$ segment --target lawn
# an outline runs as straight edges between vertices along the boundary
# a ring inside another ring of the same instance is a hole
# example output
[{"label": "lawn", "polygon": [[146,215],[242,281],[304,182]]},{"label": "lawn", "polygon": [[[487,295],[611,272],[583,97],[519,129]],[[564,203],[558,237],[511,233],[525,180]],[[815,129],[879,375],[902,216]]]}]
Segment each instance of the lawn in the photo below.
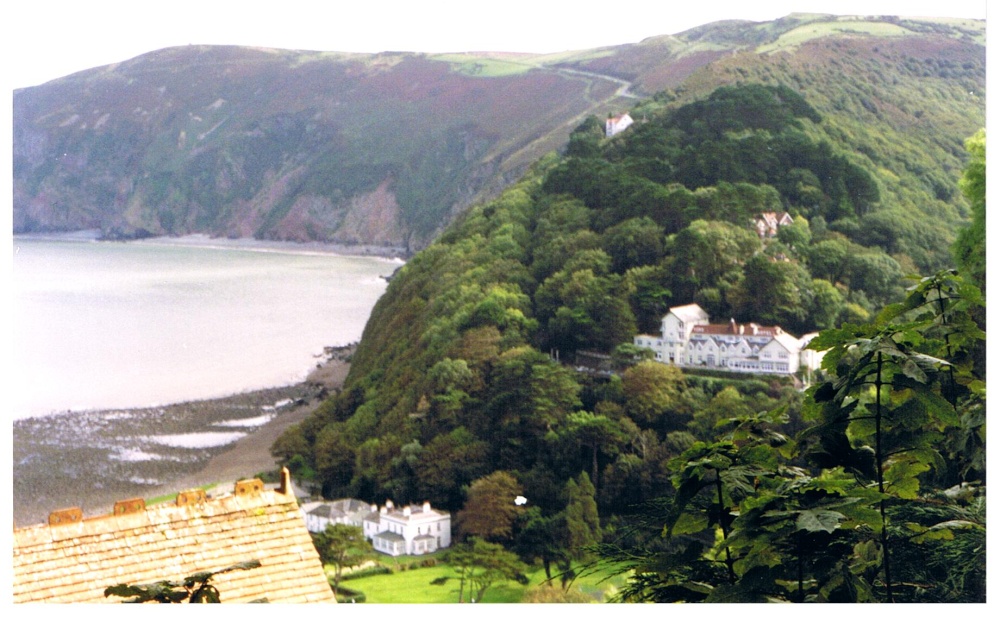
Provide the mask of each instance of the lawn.
[{"label": "lawn", "polygon": [[[430,603],[457,603],[459,581],[453,577],[443,585],[430,584],[437,578],[455,576],[454,570],[448,565],[437,566],[406,570],[389,574],[381,574],[343,581],[342,586],[366,593],[366,603],[405,603],[409,604]],[[522,585],[513,581],[496,585],[488,590],[484,598],[484,603],[519,603],[529,588],[542,584],[545,578],[544,570],[540,567],[534,567],[525,571],[529,578],[529,585]],[[622,581],[620,577],[602,582],[603,575],[593,574],[574,581],[574,588],[592,596],[597,602],[602,596],[612,594]],[[392,558],[384,558],[383,564],[392,567]]]}]

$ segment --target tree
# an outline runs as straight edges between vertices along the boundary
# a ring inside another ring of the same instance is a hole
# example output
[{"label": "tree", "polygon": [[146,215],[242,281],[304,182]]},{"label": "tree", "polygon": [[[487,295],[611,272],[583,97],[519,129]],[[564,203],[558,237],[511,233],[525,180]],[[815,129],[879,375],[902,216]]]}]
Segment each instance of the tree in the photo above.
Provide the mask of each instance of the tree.
[{"label": "tree", "polygon": [[604,232],[602,242],[605,252],[612,257],[613,272],[624,273],[631,268],[652,265],[658,262],[663,255],[664,231],[662,227],[647,217],[628,219],[611,227]]},{"label": "tree", "polygon": [[787,246],[793,251],[795,255],[803,255],[807,252],[812,239],[812,235],[808,220],[801,216],[796,216],[792,224],[780,226],[777,232],[777,239],[783,244]]},{"label": "tree", "polygon": [[810,266],[810,271],[815,277],[825,279],[832,283],[841,279],[847,255],[854,250],[860,248],[843,238],[824,239],[809,246],[807,252],[807,260]]},{"label": "tree", "polygon": [[[891,603],[900,591],[893,574],[892,549],[889,508],[919,499],[923,475],[941,462],[941,444],[947,434],[963,431],[963,425],[978,424],[981,404],[985,398],[985,386],[972,370],[971,362],[957,362],[983,336],[969,315],[981,302],[979,290],[953,273],[941,273],[921,279],[903,303],[885,307],[876,323],[825,331],[810,343],[809,348],[827,352],[822,365],[837,378],[811,387],[812,403],[819,414],[819,424],[803,433],[812,440],[808,453],[823,468],[846,468],[869,482],[870,491],[877,490],[880,525],[876,525],[885,598]],[[922,542],[926,538],[951,539],[951,532],[938,536],[935,529],[915,522],[902,523]]]},{"label": "tree", "polygon": [[540,508],[536,506],[528,507],[518,520],[514,549],[521,559],[527,563],[541,561],[546,575],[546,584],[550,586],[553,579],[552,568],[553,563],[564,564],[564,570],[569,570],[571,558],[566,548],[567,541],[565,511],[551,516],[544,516]]},{"label": "tree", "polygon": [[582,557],[584,548],[597,544],[602,539],[602,532],[595,497],[596,491],[586,472],[581,472],[576,480],[571,478],[567,481],[566,488],[568,501],[565,513],[567,532],[567,546],[571,554],[578,558]]},{"label": "tree", "polygon": [[868,250],[863,252],[848,253],[846,261],[846,269],[849,277],[852,290],[861,290],[872,300],[882,305],[892,302],[898,302],[904,294],[903,281],[905,274],[897,261],[880,250]]},{"label": "tree", "polygon": [[249,560],[220,570],[200,572],[187,577],[181,581],[171,581],[163,580],[147,585],[136,585],[120,584],[108,587],[104,591],[105,597],[116,596],[127,598],[123,603],[185,603],[222,603],[218,589],[212,584],[212,578],[219,574],[232,571],[253,569],[262,566],[258,560]]},{"label": "tree", "polygon": [[986,134],[984,128],[966,141],[966,147],[971,157],[960,183],[960,188],[972,207],[972,219],[969,226],[960,230],[953,249],[957,261],[969,278],[980,286],[981,290],[985,291],[986,281],[986,171]]},{"label": "tree", "polygon": [[602,452],[606,455],[614,455],[617,444],[624,440],[625,436],[624,432],[616,421],[604,415],[582,410],[568,415],[564,425],[558,433],[552,433],[558,438],[567,439],[579,444],[589,450],[590,473],[593,478],[599,478],[598,455]]},{"label": "tree", "polygon": [[[501,545],[488,542],[480,538],[474,537],[452,548],[447,558],[448,563],[452,565],[459,578],[458,602],[463,603],[467,597],[471,602],[478,603],[482,601],[487,591],[496,584],[511,580],[527,585],[528,579],[523,573],[524,565],[515,554],[504,549]],[[443,577],[433,580],[431,584],[443,584],[452,577]],[[468,596],[464,594],[468,586]]]},{"label": "tree", "polygon": [[798,329],[806,323],[812,302],[812,283],[808,271],[796,262],[773,259],[762,253],[750,259],[744,267],[744,277],[732,292],[732,304],[738,320],[745,321],[755,320],[767,324],[782,324],[790,328]]},{"label": "tree", "polygon": [[622,386],[626,401],[626,411],[631,418],[639,424],[650,425],[655,422],[675,405],[683,387],[684,377],[679,368],[652,360],[647,360],[638,363],[625,371],[622,377]]},{"label": "tree", "polygon": [[600,145],[605,133],[604,125],[597,116],[590,115],[571,133],[566,152],[566,156],[589,157],[596,157],[600,155]]},{"label": "tree", "polygon": [[463,425],[447,433],[438,434],[425,446],[414,466],[419,490],[424,498],[436,504],[443,504],[449,511],[456,511],[461,508],[464,497],[460,489],[488,470],[488,462],[489,448],[487,443],[479,440]]},{"label": "tree", "polygon": [[456,523],[463,536],[477,536],[486,540],[503,540],[511,537],[513,524],[520,512],[514,500],[523,492],[519,483],[510,473],[501,470],[492,473],[473,482],[469,489],[465,507],[456,515]]},{"label": "tree", "polygon": [[746,415],[750,409],[748,404],[738,390],[732,386],[726,386],[714,396],[708,404],[696,410],[693,414],[693,419],[687,423],[688,430],[698,438],[710,441],[717,433],[717,425],[727,419]]},{"label": "tree", "polygon": [[810,324],[819,329],[827,329],[837,327],[842,317],[846,305],[846,301],[842,293],[835,286],[825,279],[813,279],[812,284],[813,300],[812,309],[809,314]]},{"label": "tree", "polygon": [[741,269],[743,264],[753,256],[761,247],[760,239],[754,232],[747,228],[720,221],[695,220],[686,228],[674,236],[670,251],[674,256],[676,269],[692,283],[694,289],[701,287],[714,287],[729,272]]},{"label": "tree", "polygon": [[335,570],[333,587],[337,590],[344,569],[363,564],[373,553],[372,547],[364,536],[363,529],[357,526],[341,524],[330,524],[321,532],[314,535],[313,540],[322,562],[332,564]]}]

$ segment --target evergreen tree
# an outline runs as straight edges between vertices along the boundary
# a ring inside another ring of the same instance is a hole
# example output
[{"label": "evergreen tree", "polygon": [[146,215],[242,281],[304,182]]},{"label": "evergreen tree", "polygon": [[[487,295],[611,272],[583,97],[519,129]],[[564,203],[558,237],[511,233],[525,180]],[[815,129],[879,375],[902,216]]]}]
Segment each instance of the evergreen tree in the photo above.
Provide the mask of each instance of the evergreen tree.
[{"label": "evergreen tree", "polygon": [[602,534],[595,496],[596,492],[595,488],[586,472],[581,472],[577,479],[569,479],[566,484],[568,502],[565,512],[565,516],[568,535],[568,547],[571,553],[578,558],[582,556],[584,548],[597,544],[602,539]]}]

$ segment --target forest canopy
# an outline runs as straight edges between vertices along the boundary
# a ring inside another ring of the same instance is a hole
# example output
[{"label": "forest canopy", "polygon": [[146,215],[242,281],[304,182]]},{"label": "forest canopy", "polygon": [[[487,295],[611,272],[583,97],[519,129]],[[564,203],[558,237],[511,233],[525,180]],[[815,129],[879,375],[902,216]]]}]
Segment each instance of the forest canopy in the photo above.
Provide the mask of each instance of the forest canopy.
[{"label": "forest canopy", "polygon": [[[877,180],[850,156],[806,127],[825,122],[803,97],[788,88],[751,84],[721,88],[705,100],[655,113],[616,138],[605,139],[593,117],[575,131],[564,156],[549,156],[499,198],[465,212],[439,239],[400,269],[372,313],[343,389],[274,445],[274,454],[314,473],[325,495],[403,502],[430,499],[476,528],[468,500],[483,480],[501,472],[530,498],[532,513],[489,535],[514,549],[529,527],[566,551],[534,556],[555,563],[582,554],[570,531],[622,550],[624,538],[598,532],[624,526],[642,504],[673,503],[668,527],[711,547],[713,526],[727,539],[711,565],[669,538],[649,543],[683,560],[649,588],[638,580],[634,599],[706,599],[686,592],[678,573],[735,595],[712,597],[742,601],[770,594],[827,599],[885,599],[893,587],[886,563],[891,532],[879,504],[891,492],[898,508],[922,508],[921,495],[966,483],[976,495],[984,483],[981,366],[976,365],[978,288],[955,275],[920,271],[921,256],[906,254],[908,223],[885,218]],[[695,301],[714,317],[780,326],[797,335],[822,330],[818,345],[834,350],[824,368],[832,379],[806,394],[792,377],[695,374],[643,358],[631,345],[635,334],[656,331],[668,307]],[[726,517],[739,505],[766,518],[779,495],[787,511],[816,513],[794,529],[803,542],[836,535],[837,549],[810,557],[815,577],[833,577],[864,541],[864,563],[833,587],[782,592],[773,570],[763,587],[739,590],[773,564],[761,539]],[[873,445],[885,429],[871,427],[868,377],[846,367],[849,340],[896,363],[877,374],[874,389],[892,383],[886,404],[907,412],[909,421],[893,415],[893,447],[940,455],[891,455]],[[793,221],[773,235],[759,233],[754,220],[766,212],[787,212]],[[946,512],[924,512],[905,520],[933,530]],[[720,490],[716,507],[698,497],[709,481]],[[597,370],[582,370],[584,357],[602,357],[612,364]],[[934,342],[935,327],[949,330],[946,349]],[[852,489],[851,473],[868,482],[864,491]],[[859,525],[870,525],[875,534],[857,540]],[[978,511],[962,514],[976,520],[961,529],[978,529]],[[874,484],[875,467],[893,475]],[[840,422],[839,432],[823,429],[830,420]],[[790,436],[804,429],[808,438],[798,443]],[[844,400],[865,401],[844,412]],[[793,485],[806,491],[792,501]],[[938,373],[952,366],[948,382]],[[696,522],[688,508],[702,508]],[[622,557],[610,548],[604,558]]]}]

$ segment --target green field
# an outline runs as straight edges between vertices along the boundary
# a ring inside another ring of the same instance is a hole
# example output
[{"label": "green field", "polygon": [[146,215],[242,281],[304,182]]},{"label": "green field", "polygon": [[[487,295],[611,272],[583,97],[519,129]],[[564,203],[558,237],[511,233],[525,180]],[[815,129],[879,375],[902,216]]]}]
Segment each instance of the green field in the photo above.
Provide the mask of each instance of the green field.
[{"label": "green field", "polygon": [[[341,586],[365,593],[367,603],[387,604],[396,603],[414,604],[433,603],[457,603],[459,583],[454,577],[443,585],[430,584],[437,578],[456,576],[454,571],[448,564],[400,571],[390,574],[381,574],[343,581]],[[496,585],[488,590],[484,597],[484,603],[519,603],[530,588],[544,584],[545,576],[544,570],[539,566],[525,570],[530,580],[526,586],[512,581]],[[604,575],[594,574],[578,578],[573,584],[573,588],[592,597],[594,602],[599,602],[616,591],[616,585],[621,583],[620,577],[603,581]],[[419,561],[414,559],[396,561],[389,557],[382,557],[382,564],[391,567],[399,564]],[[439,559],[445,553],[439,552],[432,556]],[[553,585],[560,586],[557,580]]]},{"label": "green field", "polygon": [[862,34],[874,36],[897,36],[912,35],[913,32],[895,24],[866,22],[865,21],[844,21],[813,23],[807,24],[786,32],[773,43],[757,48],[757,53],[767,53],[794,48],[810,40],[828,36],[851,34]]},{"label": "green field", "polygon": [[521,74],[533,68],[530,64],[510,60],[493,58],[467,54],[440,54],[429,57],[430,59],[450,63],[454,70],[462,74],[477,77],[497,77]]}]

